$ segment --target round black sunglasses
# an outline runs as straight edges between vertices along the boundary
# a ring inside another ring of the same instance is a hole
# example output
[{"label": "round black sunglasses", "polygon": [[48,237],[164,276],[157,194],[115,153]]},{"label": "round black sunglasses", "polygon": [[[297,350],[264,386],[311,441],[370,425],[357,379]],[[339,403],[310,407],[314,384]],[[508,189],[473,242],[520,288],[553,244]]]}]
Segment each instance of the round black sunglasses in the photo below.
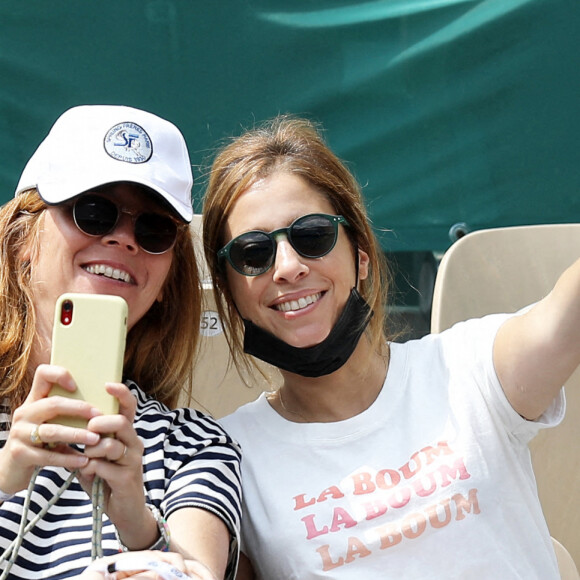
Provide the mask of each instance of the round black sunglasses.
[{"label": "round black sunglasses", "polygon": [[257,230],[246,232],[233,239],[225,246],[216,253],[221,264],[225,258],[237,272],[246,276],[258,276],[268,271],[273,264],[276,256],[277,240],[280,236],[285,236],[296,252],[306,258],[321,258],[330,252],[335,246],[338,235],[338,224],[349,225],[345,217],[317,213],[299,217],[290,226],[269,232]]},{"label": "round black sunglasses", "polygon": [[170,250],[176,242],[178,227],[177,222],[168,215],[153,212],[133,213],[126,210],[107,198],[94,194],[85,194],[76,199],[72,207],[72,212],[74,221],[79,230],[90,236],[103,236],[113,232],[122,214],[126,213],[132,217],[135,239],[140,248],[151,254],[162,254]]}]

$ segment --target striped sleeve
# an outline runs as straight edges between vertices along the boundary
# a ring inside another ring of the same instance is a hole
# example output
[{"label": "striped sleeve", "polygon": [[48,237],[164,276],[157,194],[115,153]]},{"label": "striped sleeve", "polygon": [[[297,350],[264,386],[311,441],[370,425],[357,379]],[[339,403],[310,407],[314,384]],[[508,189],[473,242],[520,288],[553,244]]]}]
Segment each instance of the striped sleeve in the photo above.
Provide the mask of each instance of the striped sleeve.
[{"label": "striped sleeve", "polygon": [[138,411],[134,427],[145,444],[144,467],[144,482],[149,500],[159,508],[166,517],[177,510],[188,507],[200,508],[211,512],[224,521],[230,532],[230,558],[227,577],[234,573],[237,566],[241,512],[241,453],[238,445],[214,419],[193,409],[180,409],[172,410],[149,398],[134,384],[128,384],[138,400]]}]

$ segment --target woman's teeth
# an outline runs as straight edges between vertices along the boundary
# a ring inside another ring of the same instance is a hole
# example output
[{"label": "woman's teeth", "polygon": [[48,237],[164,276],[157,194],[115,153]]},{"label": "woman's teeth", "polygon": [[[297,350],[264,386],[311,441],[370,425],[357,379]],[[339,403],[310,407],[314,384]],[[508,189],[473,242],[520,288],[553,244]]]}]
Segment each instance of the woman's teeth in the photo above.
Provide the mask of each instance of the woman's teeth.
[{"label": "woman's teeth", "polygon": [[293,300],[276,305],[276,309],[283,312],[287,312],[300,310],[317,301],[321,298],[322,294],[320,292],[315,294],[301,298],[297,300]]},{"label": "woman's teeth", "polygon": [[119,269],[113,268],[111,266],[101,265],[90,265],[85,267],[86,271],[92,274],[101,275],[110,278],[122,281],[128,283],[132,280],[129,274]]}]

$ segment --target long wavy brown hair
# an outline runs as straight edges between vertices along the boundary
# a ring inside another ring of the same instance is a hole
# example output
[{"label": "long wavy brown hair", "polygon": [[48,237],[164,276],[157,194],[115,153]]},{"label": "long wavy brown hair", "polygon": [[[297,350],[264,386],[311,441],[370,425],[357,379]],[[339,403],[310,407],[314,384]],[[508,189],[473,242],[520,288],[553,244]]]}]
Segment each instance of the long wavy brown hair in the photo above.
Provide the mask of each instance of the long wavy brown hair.
[{"label": "long wavy brown hair", "polygon": [[[198,343],[202,290],[191,235],[187,224],[179,227],[177,240],[173,250],[173,260],[165,283],[162,302],[156,302],[128,334],[124,365],[124,378],[135,380],[148,395],[173,408],[181,396],[189,397],[191,393],[193,363]],[[36,336],[36,320],[30,283],[31,266],[37,256],[42,218],[47,206],[34,189],[19,195],[0,208],[0,397],[7,397],[13,410],[22,403],[30,390],[34,371],[29,367],[32,346]],[[22,255],[30,255],[30,259],[23,260]]]},{"label": "long wavy brown hair", "polygon": [[333,206],[335,213],[345,217],[350,226],[345,229],[354,247],[366,252],[370,259],[369,276],[359,284],[359,290],[374,312],[366,333],[377,352],[382,352],[385,342],[386,306],[390,275],[384,255],[371,228],[359,185],[350,171],[327,146],[317,126],[308,120],[285,115],[280,115],[234,139],[217,154],[211,167],[203,208],[203,238],[206,260],[213,280],[215,300],[235,366],[244,374],[255,370],[251,361],[243,356],[243,323],[236,309],[225,275],[218,262],[217,253],[227,242],[224,237],[226,222],[237,199],[255,183],[279,171],[289,172],[298,175],[324,195]]}]

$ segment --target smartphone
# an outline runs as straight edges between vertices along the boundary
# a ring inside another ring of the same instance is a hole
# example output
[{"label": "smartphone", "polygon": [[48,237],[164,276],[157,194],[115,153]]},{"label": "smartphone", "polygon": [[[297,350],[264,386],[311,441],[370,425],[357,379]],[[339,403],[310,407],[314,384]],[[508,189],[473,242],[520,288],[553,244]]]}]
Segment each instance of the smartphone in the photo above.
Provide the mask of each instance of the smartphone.
[{"label": "smartphone", "polygon": [[[72,393],[55,384],[49,394],[85,400],[99,408],[103,414],[118,414],[118,400],[105,391],[105,382],[121,382],[127,331],[128,305],[122,297],[107,295],[68,293],[59,297],[56,304],[52,339],[51,364],[65,367],[71,374],[77,386],[77,390]],[[84,419],[70,416],[60,416],[50,422],[84,428],[88,422]]]}]

